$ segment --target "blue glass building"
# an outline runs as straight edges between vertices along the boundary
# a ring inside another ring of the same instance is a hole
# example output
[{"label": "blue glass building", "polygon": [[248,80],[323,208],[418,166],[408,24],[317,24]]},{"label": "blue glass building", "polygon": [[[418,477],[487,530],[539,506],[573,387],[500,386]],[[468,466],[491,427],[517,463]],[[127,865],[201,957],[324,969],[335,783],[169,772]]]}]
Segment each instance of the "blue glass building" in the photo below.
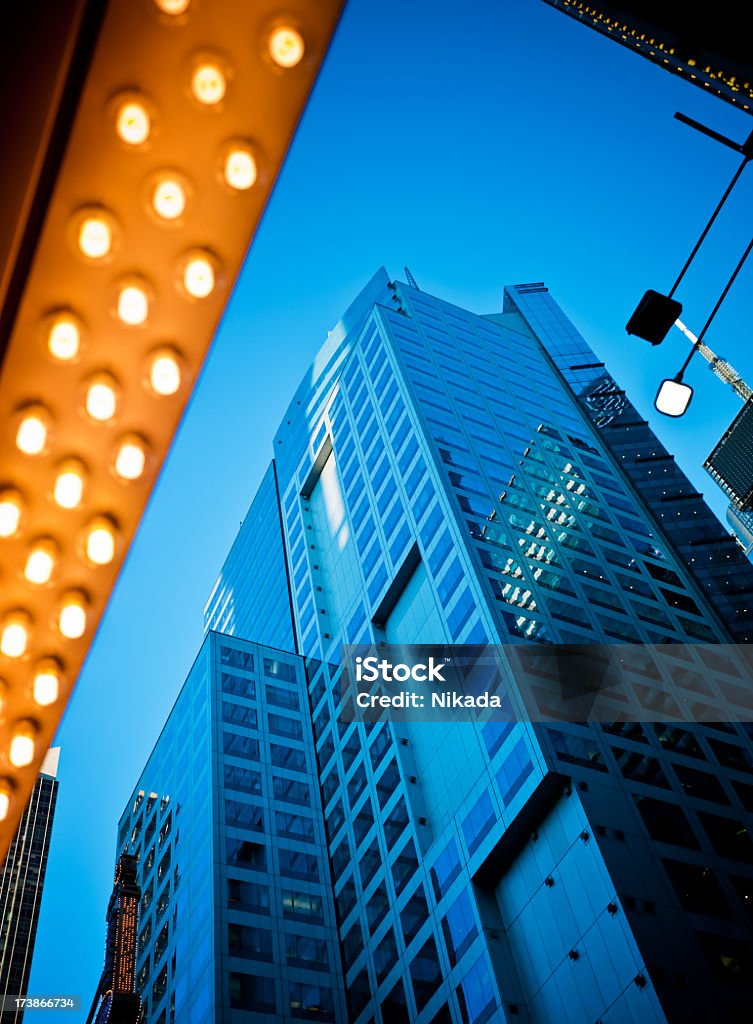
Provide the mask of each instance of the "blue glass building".
[{"label": "blue glass building", "polygon": [[330,884],[303,659],[210,631],[119,824],[118,848],[138,854],[141,891],[136,978],[145,1021],[166,1022],[247,1021],[246,1007],[254,1008],[257,1020],[345,1020],[333,897]]},{"label": "blue glass building", "polygon": [[[464,1022],[513,1020],[578,1024],[748,1019],[753,991],[751,932],[753,749],[742,726],[561,725],[357,722],[343,705],[340,664],[342,643],[621,643],[728,642],[748,635],[750,567],[541,284],[508,288],[502,313],[479,317],[378,272],[332,331],[299,388],[274,439],[274,459],[204,610],[208,638],[121,821],[118,848],[141,853],[142,938],[137,969],[150,1023],[273,1020]],[[697,700],[703,673],[690,664],[675,681]],[[657,460],[661,486],[652,479],[644,458]],[[174,836],[157,847],[171,813]]]}]

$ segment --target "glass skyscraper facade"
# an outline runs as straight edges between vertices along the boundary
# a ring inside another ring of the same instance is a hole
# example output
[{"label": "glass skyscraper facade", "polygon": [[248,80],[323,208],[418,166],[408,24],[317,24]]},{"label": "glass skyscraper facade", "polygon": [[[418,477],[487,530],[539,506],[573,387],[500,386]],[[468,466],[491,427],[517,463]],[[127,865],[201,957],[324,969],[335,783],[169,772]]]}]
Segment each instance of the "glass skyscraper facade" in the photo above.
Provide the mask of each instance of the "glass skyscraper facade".
[{"label": "glass skyscraper facade", "polygon": [[303,658],[210,631],[119,824],[118,848],[138,855],[141,892],[136,977],[145,1021],[165,1022],[245,1021],[250,1007],[258,1020],[345,1020],[333,897],[331,893]]},{"label": "glass skyscraper facade", "polygon": [[[142,896],[142,940],[137,968],[150,1022],[300,1019],[328,1021],[578,1022],[746,1020],[753,993],[750,903],[753,891],[748,815],[753,808],[753,750],[745,728],[733,725],[567,724],[358,722],[343,702],[341,654],[343,643],[728,643],[743,636],[750,613],[740,590],[750,566],[693,491],[678,511],[677,469],[542,285],[510,287],[500,314],[477,316],[378,272],[327,338],[274,436],[274,459],[205,608],[206,642],[121,823],[119,848],[142,854],[142,890],[158,903],[180,878],[187,909],[156,919]],[[173,882],[151,875],[162,851],[150,853],[162,819],[154,812],[149,840],[139,832],[142,800],[163,801],[169,794],[183,847],[174,846]],[[673,680],[694,702],[703,691],[703,662],[690,659]],[[665,495],[638,459],[652,444]],[[285,911],[312,897],[320,914],[305,921]],[[294,855],[302,871],[297,889],[282,868]],[[251,658],[245,669],[222,661],[224,650]],[[287,666],[284,686],[275,682],[266,662]],[[297,956],[295,935],[307,938],[306,956]],[[287,695],[287,706],[270,698],[270,687]]]},{"label": "glass skyscraper facade", "polygon": [[0,998],[2,1002],[0,1017],[1,1024],[20,1024],[24,1016],[24,1009],[15,1007],[15,998],[26,995],[29,980],[57,797],[59,748],[53,748],[47,752],[29,802],[4,862],[0,876]]}]

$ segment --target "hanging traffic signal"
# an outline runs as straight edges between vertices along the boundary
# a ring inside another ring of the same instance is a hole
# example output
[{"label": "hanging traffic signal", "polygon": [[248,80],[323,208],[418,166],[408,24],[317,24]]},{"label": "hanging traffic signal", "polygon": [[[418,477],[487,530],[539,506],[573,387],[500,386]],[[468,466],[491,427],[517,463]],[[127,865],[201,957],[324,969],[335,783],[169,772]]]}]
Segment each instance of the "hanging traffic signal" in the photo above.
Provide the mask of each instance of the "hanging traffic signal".
[{"label": "hanging traffic signal", "polygon": [[682,312],[682,304],[676,300],[650,289],[645,293],[628,322],[626,328],[628,334],[635,335],[655,345],[660,344]]}]

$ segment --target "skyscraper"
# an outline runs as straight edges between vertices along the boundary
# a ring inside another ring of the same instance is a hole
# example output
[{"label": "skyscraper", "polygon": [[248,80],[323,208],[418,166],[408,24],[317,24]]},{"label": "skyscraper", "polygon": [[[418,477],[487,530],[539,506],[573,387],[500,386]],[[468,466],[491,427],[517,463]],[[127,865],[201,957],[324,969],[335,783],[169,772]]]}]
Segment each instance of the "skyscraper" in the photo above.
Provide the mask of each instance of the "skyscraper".
[{"label": "skyscraper", "polygon": [[345,1020],[344,997],[311,723],[307,707],[306,668],[301,657],[210,631],[120,822],[118,846],[137,856],[141,890],[136,984],[142,999],[143,1021],[245,1021],[241,1009],[254,1010],[257,1020]]},{"label": "skyscraper", "polygon": [[[745,727],[721,724],[443,722],[359,723],[342,684],[342,643],[439,644],[676,644],[673,691],[700,718],[714,714],[708,645],[729,644],[750,619],[729,580],[748,586],[750,566],[694,492],[674,493],[685,478],[541,284],[510,287],[501,313],[478,316],[390,278],[380,270],[333,329],[295,395],[274,440],[274,459],[204,610],[208,638],[121,821],[118,848],[140,854],[141,884],[162,915],[153,924],[147,907],[137,970],[152,1022],[208,1019],[212,1004],[233,1020],[409,1021],[478,1023],[516,1018],[533,1022],[745,1020],[753,989],[749,815],[753,808],[753,753]],[[156,838],[173,814],[172,872],[158,877]],[[167,911],[178,880],[193,896],[172,921]],[[291,908],[314,897],[319,913],[297,918]]]},{"label": "skyscraper", "polygon": [[3,1002],[0,1018],[4,1024],[18,1024],[23,1018],[23,1009],[15,1009],[15,997],[26,995],[30,973],[58,788],[57,776],[60,748],[52,748],[47,753],[29,803],[23,815],[17,832],[11,843],[0,877],[0,998]]}]

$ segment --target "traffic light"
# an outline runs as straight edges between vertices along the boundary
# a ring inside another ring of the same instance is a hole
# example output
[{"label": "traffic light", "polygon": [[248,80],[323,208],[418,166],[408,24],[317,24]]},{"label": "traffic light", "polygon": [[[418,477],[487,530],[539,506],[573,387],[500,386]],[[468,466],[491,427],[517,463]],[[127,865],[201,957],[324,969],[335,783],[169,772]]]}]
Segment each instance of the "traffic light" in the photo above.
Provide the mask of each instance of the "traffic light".
[{"label": "traffic light", "polygon": [[645,293],[628,322],[626,328],[628,334],[635,335],[655,345],[660,344],[682,312],[682,304],[649,288]]}]

